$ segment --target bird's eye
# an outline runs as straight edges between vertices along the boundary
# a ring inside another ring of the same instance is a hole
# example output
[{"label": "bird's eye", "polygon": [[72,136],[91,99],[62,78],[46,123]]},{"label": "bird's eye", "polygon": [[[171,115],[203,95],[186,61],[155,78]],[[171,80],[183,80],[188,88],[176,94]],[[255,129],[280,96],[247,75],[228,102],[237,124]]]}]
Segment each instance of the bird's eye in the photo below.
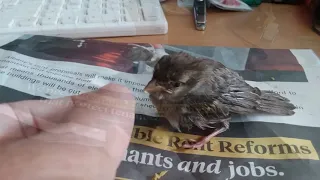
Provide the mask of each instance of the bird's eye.
[{"label": "bird's eye", "polygon": [[181,83],[179,82],[175,82],[174,85],[174,87],[180,87],[181,85]]}]

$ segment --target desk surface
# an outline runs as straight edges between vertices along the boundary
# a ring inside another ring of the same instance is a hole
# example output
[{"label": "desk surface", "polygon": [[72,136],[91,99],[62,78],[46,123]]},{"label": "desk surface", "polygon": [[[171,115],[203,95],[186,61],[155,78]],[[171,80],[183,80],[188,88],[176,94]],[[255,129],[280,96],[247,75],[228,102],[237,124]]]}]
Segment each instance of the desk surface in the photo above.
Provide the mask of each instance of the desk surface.
[{"label": "desk surface", "polygon": [[270,4],[264,3],[251,12],[225,12],[214,9],[209,9],[207,16],[207,27],[205,31],[199,31],[195,30],[192,13],[188,10],[177,7],[175,0],[163,3],[163,8],[166,15],[169,26],[168,34],[164,35],[150,36],[125,37],[119,38],[103,38],[103,40],[118,42],[144,42],[183,45],[214,46],[244,47],[269,48],[304,48],[313,49],[319,57],[320,53],[320,36],[311,30],[311,18],[304,6]]}]

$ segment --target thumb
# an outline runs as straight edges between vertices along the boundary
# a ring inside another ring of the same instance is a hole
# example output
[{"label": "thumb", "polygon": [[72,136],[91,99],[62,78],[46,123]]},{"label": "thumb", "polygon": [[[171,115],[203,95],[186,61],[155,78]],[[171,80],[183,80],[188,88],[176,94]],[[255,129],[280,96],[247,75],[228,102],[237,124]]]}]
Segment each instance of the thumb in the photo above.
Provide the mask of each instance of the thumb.
[{"label": "thumb", "polygon": [[[93,103],[100,102],[101,107],[108,110],[106,114],[102,114],[103,116],[98,120],[95,123],[99,124],[100,127],[106,131],[106,139],[105,148],[110,158],[116,159],[119,163],[123,157],[125,151],[129,144],[130,139],[134,123],[135,111],[135,100],[130,90],[123,86],[115,84],[110,84],[99,89],[95,94],[91,94],[87,96],[88,102]],[[82,117],[77,120],[82,120]]]},{"label": "thumb", "polygon": [[78,107],[83,101],[89,104],[93,107],[95,105],[105,110],[102,113],[98,111],[82,111],[77,108],[73,111],[76,112],[71,115],[80,116],[80,118],[75,118],[76,122],[90,127],[102,129],[106,132],[105,141],[103,144],[104,150],[106,154],[108,163],[108,171],[111,177],[115,177],[116,171],[120,164],[122,160],[126,150],[129,144],[132,131],[134,123],[135,107],[135,100],[130,90],[123,86],[115,84],[110,84],[101,88],[97,91],[83,96],[76,96],[73,100],[76,107]]}]

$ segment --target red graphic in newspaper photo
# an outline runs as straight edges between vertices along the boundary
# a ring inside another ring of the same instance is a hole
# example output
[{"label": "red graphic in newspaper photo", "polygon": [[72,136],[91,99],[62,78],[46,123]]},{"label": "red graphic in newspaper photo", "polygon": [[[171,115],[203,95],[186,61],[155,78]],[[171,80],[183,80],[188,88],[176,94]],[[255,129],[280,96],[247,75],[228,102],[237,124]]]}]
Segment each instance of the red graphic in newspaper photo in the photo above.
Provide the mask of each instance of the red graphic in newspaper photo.
[{"label": "red graphic in newspaper photo", "polygon": [[164,48],[159,44],[140,44],[118,43],[96,40],[83,40],[81,39],[77,40],[64,38],[41,36],[33,36],[22,39],[18,39],[4,46],[5,49],[12,49],[26,55],[37,58],[58,61],[65,61],[81,63],[83,64],[100,66],[109,68],[114,70],[131,73],[136,73],[137,69],[137,65],[141,62],[149,62],[157,59],[157,53],[160,49],[161,54],[165,53]]}]

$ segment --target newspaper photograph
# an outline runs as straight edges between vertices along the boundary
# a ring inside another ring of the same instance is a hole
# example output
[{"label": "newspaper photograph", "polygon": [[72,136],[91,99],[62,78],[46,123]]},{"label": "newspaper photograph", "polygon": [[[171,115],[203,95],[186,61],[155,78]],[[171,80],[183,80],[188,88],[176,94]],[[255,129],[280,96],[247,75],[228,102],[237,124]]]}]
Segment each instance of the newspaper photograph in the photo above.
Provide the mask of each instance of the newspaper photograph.
[{"label": "newspaper photograph", "polygon": [[[141,43],[122,43],[85,39],[73,39],[43,36],[34,36],[24,35],[12,41],[0,46],[0,99],[1,103],[35,99],[52,99],[79,94],[96,90],[109,83],[116,83],[128,87],[134,95],[136,100],[135,123],[129,147],[117,172],[117,179],[140,180],[146,180],[157,179],[161,180],[184,179],[188,180],[209,179],[221,180],[256,179],[298,180],[305,179],[316,180],[320,178],[319,166],[320,138],[320,105],[319,101],[320,69],[320,60],[312,50],[302,49],[270,49],[193,46]],[[240,115],[232,117],[229,130],[213,138],[201,148],[184,150],[180,148],[189,139],[195,139],[210,134],[210,130],[204,131],[197,129],[186,132],[179,132],[166,125],[166,120],[158,112],[143,89],[152,77],[154,66],[163,55],[172,54],[179,52],[185,52],[193,56],[218,61],[237,72],[245,79],[248,84],[263,90],[271,90],[289,99],[296,107],[294,116],[258,115]]]}]

